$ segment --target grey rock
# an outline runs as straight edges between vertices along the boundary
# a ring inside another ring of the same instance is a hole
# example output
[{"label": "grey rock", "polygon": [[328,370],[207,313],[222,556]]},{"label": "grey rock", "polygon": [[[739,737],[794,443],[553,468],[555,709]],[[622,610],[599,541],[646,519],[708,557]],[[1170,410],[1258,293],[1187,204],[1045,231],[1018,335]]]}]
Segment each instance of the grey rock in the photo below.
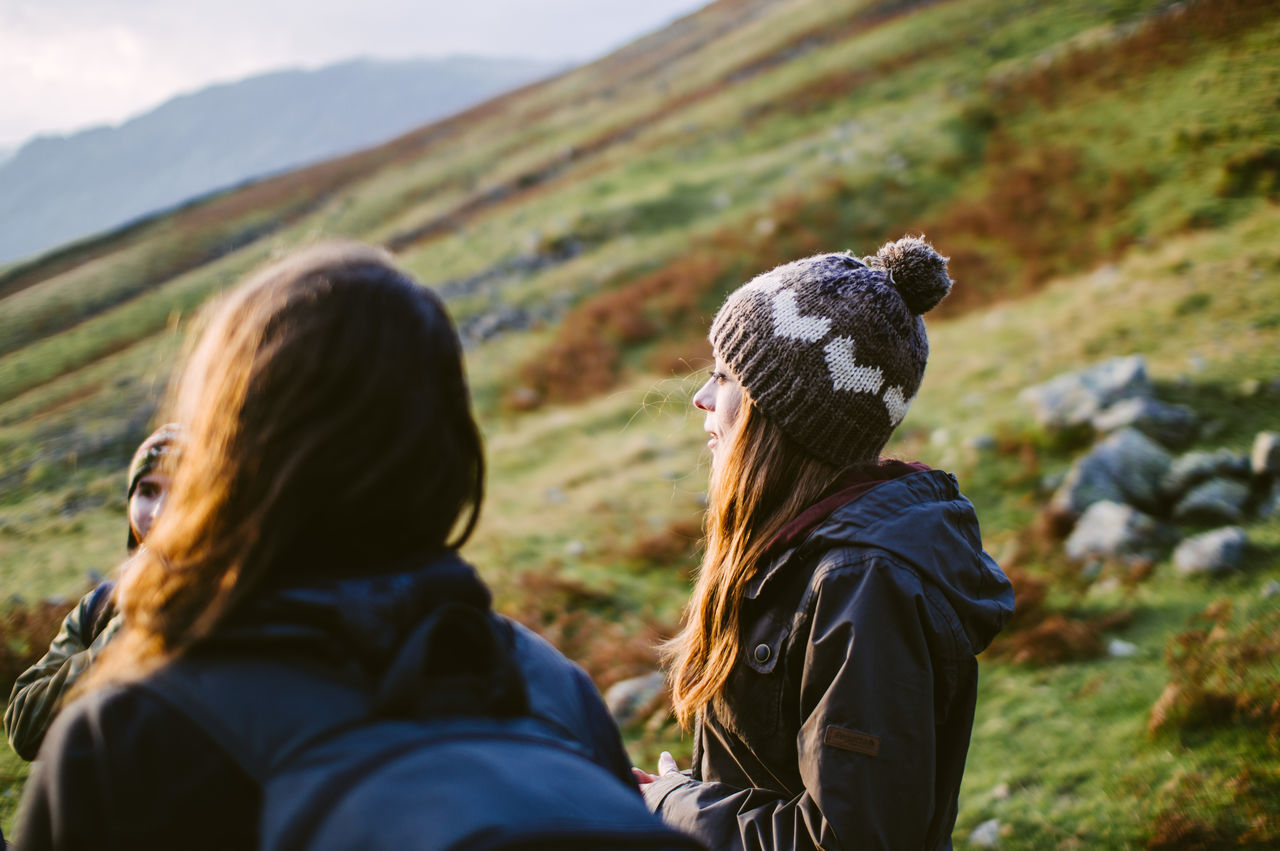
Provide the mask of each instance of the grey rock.
[{"label": "grey rock", "polygon": [[1196,485],[1179,500],[1173,512],[1174,518],[1181,521],[1206,522],[1236,522],[1244,515],[1244,508],[1250,497],[1250,489],[1247,483],[1231,478],[1214,478]]},{"label": "grey rock", "polygon": [[1214,451],[1199,451],[1187,453],[1174,459],[1168,474],[1162,483],[1161,488],[1165,496],[1174,502],[1197,484],[1210,479],[1224,477],[1246,479],[1249,474],[1249,459],[1242,455],[1226,449],[1219,449]]},{"label": "grey rock", "polygon": [[1244,530],[1236,525],[1221,528],[1186,539],[1176,548],[1173,558],[1175,567],[1182,575],[1216,575],[1230,571],[1241,562],[1247,542],[1247,536]]},{"label": "grey rock", "polygon": [[1269,492],[1263,498],[1259,504],[1257,511],[1258,516],[1265,519],[1277,516],[1280,516],[1280,479],[1277,479],[1272,485]]},{"label": "grey rock", "polygon": [[968,838],[969,843],[977,847],[994,848],[999,844],[1001,825],[997,819],[991,819],[980,824],[972,831]]},{"label": "grey rock", "polygon": [[1150,556],[1168,536],[1168,530],[1156,519],[1137,510],[1130,505],[1109,501],[1101,501],[1090,505],[1079,519],[1065,543],[1065,550],[1069,558],[1076,561],[1098,558],[1104,559],[1125,556]]},{"label": "grey rock", "polygon": [[1161,486],[1167,476],[1173,460],[1169,452],[1136,429],[1123,429],[1106,438],[1074,463],[1061,487],[1056,491],[1051,501],[1054,510],[1079,516],[1093,503],[1106,500],[1131,504],[1148,511],[1158,511],[1163,502]]},{"label": "grey rock", "polygon": [[1194,440],[1199,426],[1199,418],[1195,411],[1187,406],[1170,404],[1148,397],[1135,397],[1122,400],[1111,405],[1092,418],[1092,425],[1099,432],[1108,433],[1124,428],[1135,428],[1167,447],[1175,449],[1184,447]]},{"label": "grey rock", "polygon": [[504,306],[463,321],[459,325],[459,333],[463,340],[469,343],[477,343],[489,340],[510,331],[522,331],[532,327],[534,320],[529,312],[520,308]]},{"label": "grey rock", "polygon": [[1276,580],[1271,580],[1261,589],[1261,595],[1262,599],[1271,599],[1280,595],[1280,581]]},{"label": "grey rock", "polygon": [[1272,432],[1261,432],[1256,436],[1250,456],[1252,473],[1259,476],[1270,475],[1280,475],[1280,433]]},{"label": "grey rock", "polygon": [[986,434],[969,437],[965,442],[966,447],[972,450],[980,452],[986,452],[994,450],[997,446],[997,440],[993,435]]},{"label": "grey rock", "polygon": [[1057,376],[1046,382],[1023,389],[1019,398],[1029,405],[1035,418],[1043,427],[1052,430],[1087,424],[1104,409],[1123,399],[1152,396],[1152,389],[1146,371],[1146,360],[1140,355],[1110,359],[1087,369]]},{"label": "grey rock", "polygon": [[1126,658],[1134,656],[1138,653],[1139,649],[1137,645],[1120,639],[1112,638],[1108,644],[1108,655],[1114,658]]},{"label": "grey rock", "polygon": [[604,701],[615,721],[620,726],[625,726],[639,720],[639,714],[650,705],[666,686],[663,674],[655,671],[641,676],[617,682],[604,693]]}]

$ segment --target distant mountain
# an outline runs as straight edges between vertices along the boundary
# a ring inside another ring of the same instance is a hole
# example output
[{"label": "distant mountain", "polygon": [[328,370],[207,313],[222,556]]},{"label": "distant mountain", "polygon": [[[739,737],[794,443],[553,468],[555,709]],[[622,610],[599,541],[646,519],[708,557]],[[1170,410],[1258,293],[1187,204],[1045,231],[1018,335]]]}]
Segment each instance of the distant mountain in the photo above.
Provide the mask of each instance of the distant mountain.
[{"label": "distant mountain", "polygon": [[37,137],[8,157],[0,156],[0,264],[174,205],[207,192],[381,142],[406,131],[558,70],[564,64],[527,60],[457,57],[439,60],[355,60],[315,70],[288,70],[273,72],[179,96],[119,126],[93,128],[64,137]]}]

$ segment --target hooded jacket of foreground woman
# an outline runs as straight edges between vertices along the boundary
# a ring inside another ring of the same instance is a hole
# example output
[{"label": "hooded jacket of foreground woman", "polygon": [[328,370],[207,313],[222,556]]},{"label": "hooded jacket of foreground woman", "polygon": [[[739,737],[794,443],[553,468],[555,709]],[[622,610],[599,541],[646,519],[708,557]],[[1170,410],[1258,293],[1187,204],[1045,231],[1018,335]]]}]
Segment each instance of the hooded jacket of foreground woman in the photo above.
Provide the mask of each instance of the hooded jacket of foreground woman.
[{"label": "hooded jacket of foreground woman", "polygon": [[[48,733],[19,814],[17,841],[22,849],[257,848],[278,810],[269,807],[280,776],[339,781],[315,817],[339,835],[363,837],[354,847],[384,847],[391,832],[452,799],[465,804],[491,838],[517,817],[536,823],[529,800],[546,800],[567,831],[622,822],[634,831],[626,847],[691,848],[644,809],[616,730],[597,692],[582,671],[529,631],[492,613],[488,588],[455,552],[477,523],[485,471],[480,436],[471,413],[459,340],[442,303],[371,248],[343,245],[313,249],[270,267],[231,292],[212,315],[177,384],[174,417],[188,432],[167,503],[120,585],[125,628],[94,664],[88,693],[69,705]],[[426,749],[396,741],[396,751],[323,752],[324,744],[353,741],[337,733],[422,731],[442,718],[427,701],[446,705],[448,719],[527,722],[593,781],[591,789],[564,776],[534,780],[538,767],[498,736],[466,738],[449,772],[387,774],[376,770]],[[479,763],[530,784],[524,810],[460,779]],[[449,837],[465,834],[466,813],[449,810],[415,834],[414,847],[458,847]],[[500,658],[506,716],[467,712],[487,696],[485,659]],[[368,810],[343,811],[353,764],[380,784]],[[358,714],[295,747],[296,730],[349,704]],[[571,810],[575,797],[618,805],[602,813]],[[414,655],[424,636],[446,635],[424,658]],[[480,631],[435,631],[450,618]],[[383,695],[386,683],[418,689]],[[309,699],[317,684],[329,699]]]},{"label": "hooded jacket of foreground woman", "polygon": [[707,550],[682,632],[667,646],[676,712],[683,722],[696,720],[693,767],[686,775],[668,763],[660,776],[638,773],[648,803],[664,820],[718,849],[933,849],[949,847],[975,708],[978,653],[988,645],[1013,610],[1013,593],[1003,572],[983,551],[974,509],[950,474],[879,456],[920,385],[929,349],[921,315],[950,290],[944,259],[918,239],[904,239],[863,260],[841,254],[817,256],[779,267],[732,293],[710,331],[717,366],[693,401],[705,413],[713,460],[707,524]]}]

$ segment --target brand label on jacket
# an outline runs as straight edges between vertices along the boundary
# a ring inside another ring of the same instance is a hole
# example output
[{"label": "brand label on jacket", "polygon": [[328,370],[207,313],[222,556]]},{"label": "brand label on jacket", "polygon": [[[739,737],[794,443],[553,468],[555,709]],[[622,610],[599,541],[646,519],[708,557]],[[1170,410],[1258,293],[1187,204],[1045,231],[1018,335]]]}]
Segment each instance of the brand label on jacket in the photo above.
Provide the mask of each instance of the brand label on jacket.
[{"label": "brand label on jacket", "polygon": [[879,737],[874,736],[834,725],[828,725],[825,731],[824,743],[837,748],[874,757],[878,756],[880,745]]}]

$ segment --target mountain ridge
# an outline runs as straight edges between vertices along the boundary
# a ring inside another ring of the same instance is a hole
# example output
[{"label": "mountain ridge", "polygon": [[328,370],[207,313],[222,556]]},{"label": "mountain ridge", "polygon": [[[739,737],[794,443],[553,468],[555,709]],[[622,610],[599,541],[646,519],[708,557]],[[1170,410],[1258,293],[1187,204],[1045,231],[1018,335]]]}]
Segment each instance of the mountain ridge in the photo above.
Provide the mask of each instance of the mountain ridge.
[{"label": "mountain ridge", "polygon": [[380,60],[357,58],[313,69],[281,69],[180,94],[120,124],[95,126],[69,135],[36,136],[0,161],[0,263],[21,259],[63,243],[169,209],[197,197],[373,145],[566,67],[563,62],[454,56],[441,59]]}]

